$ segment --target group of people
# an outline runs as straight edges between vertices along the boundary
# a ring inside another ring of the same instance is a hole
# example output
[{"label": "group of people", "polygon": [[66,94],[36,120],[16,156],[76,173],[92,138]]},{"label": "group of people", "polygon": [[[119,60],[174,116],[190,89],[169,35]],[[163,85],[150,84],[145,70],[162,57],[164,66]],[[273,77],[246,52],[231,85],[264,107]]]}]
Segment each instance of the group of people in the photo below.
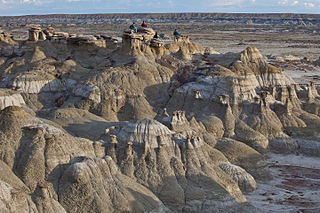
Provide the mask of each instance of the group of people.
[{"label": "group of people", "polygon": [[[133,24],[128,27],[132,30],[134,30],[135,33],[137,33],[137,26],[136,28],[134,21]],[[141,25],[142,28],[147,28],[148,26],[145,22],[144,20]]]},{"label": "group of people", "polygon": [[[136,28],[134,21],[133,24],[129,26],[129,29],[133,30],[136,34],[138,30],[137,27]],[[173,33],[173,35],[177,38],[182,36],[177,30],[176,28]],[[144,20],[141,25],[142,28],[147,28],[148,26],[145,22]],[[157,31],[154,36],[154,38],[159,38]]]}]

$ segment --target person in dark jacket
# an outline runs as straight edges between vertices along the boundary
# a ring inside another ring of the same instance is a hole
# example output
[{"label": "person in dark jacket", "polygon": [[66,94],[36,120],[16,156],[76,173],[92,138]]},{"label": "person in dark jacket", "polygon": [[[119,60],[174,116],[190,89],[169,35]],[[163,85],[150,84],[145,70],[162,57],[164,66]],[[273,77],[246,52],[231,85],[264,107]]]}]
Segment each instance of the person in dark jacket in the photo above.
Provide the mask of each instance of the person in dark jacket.
[{"label": "person in dark jacket", "polygon": [[177,30],[176,28],[173,33],[174,36],[177,37],[181,37],[182,36]]},{"label": "person in dark jacket", "polygon": [[137,29],[134,22],[133,23],[133,24],[128,27],[132,30],[134,30],[135,33],[137,33]]}]

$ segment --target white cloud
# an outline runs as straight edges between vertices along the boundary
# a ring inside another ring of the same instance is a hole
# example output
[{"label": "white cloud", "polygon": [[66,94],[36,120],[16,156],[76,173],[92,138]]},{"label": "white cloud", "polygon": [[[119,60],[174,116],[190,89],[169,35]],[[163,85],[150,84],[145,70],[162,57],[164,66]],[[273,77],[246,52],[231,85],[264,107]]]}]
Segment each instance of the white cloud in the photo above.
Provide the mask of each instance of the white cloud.
[{"label": "white cloud", "polygon": [[305,4],[304,2],[304,6],[310,8],[314,8],[315,6],[315,4],[310,2],[306,2]]},{"label": "white cloud", "polygon": [[243,4],[246,0],[219,0],[217,1],[207,1],[208,3],[206,4],[210,7],[223,6],[234,6]]},{"label": "white cloud", "polygon": [[39,0],[22,0],[22,3],[27,4],[40,4],[43,3]]},{"label": "white cloud", "polygon": [[12,5],[13,1],[14,0],[1,0],[0,3],[0,9],[4,10],[11,9],[14,7]]},{"label": "white cloud", "polygon": [[288,5],[289,3],[289,1],[287,0],[280,0],[278,3],[278,4],[283,5]]},{"label": "white cloud", "polygon": [[172,8],[174,5],[175,5],[173,1],[171,0],[169,0],[168,3]]},{"label": "white cloud", "polygon": [[20,0],[20,3],[23,4],[38,5],[42,5],[51,3],[55,0]]},{"label": "white cloud", "polygon": [[291,6],[295,6],[299,4],[299,1],[297,0],[282,0],[278,1],[279,6],[280,5]]},{"label": "white cloud", "polygon": [[16,1],[14,0],[1,0],[0,3],[1,4],[5,5],[16,4]]}]

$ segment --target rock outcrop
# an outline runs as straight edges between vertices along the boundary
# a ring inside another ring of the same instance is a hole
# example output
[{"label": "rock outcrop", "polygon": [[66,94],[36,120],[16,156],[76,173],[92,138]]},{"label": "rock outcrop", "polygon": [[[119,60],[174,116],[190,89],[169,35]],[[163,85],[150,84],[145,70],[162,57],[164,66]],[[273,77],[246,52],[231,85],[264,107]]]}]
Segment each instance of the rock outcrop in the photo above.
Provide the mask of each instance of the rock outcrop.
[{"label": "rock outcrop", "polygon": [[249,192],[254,191],[257,187],[256,180],[255,182],[254,178],[243,169],[241,167],[228,163],[223,163],[219,164],[219,166],[222,170],[230,176],[233,180],[237,182],[241,190],[245,192]]},{"label": "rock outcrop", "polygon": [[[226,174],[219,167],[219,162],[228,162],[226,158],[220,153],[202,141],[201,137],[189,138],[184,138],[183,134],[174,136],[172,131],[162,124],[158,122],[147,119],[143,119],[132,123],[130,122],[114,132],[119,140],[116,157],[122,171],[129,176],[135,177],[137,181],[150,189],[172,210],[178,209],[184,211],[201,211],[217,209],[223,210],[227,205],[232,209],[237,208],[237,203],[241,203],[245,204],[245,199],[241,193],[236,182]],[[203,197],[211,197],[211,201],[201,201]],[[186,121],[188,125],[190,129],[189,121]],[[225,203],[226,199],[229,202]]]},{"label": "rock outcrop", "polygon": [[25,105],[24,99],[23,98],[19,92],[15,92],[7,89],[0,89],[0,110],[1,110],[9,106],[20,106]]},{"label": "rock outcrop", "polygon": [[281,153],[292,153],[319,156],[320,98],[314,84],[298,85],[281,70],[267,62],[256,47],[248,47],[243,52],[221,54],[210,48],[205,48],[193,42],[187,37],[180,37],[169,43],[154,37],[154,31],[150,28],[138,29],[137,33],[130,30],[124,32],[121,43],[112,37],[101,35],[87,36],[58,32],[53,29],[31,28],[29,40],[16,46],[10,36],[1,33],[0,82],[0,171],[0,208],[7,212],[253,212],[261,212],[248,203],[244,195],[256,189],[260,181],[269,181],[272,177],[263,154],[270,151]]},{"label": "rock outcrop", "polygon": [[4,32],[3,33],[0,29],[0,45],[3,46],[16,45],[17,43],[17,42],[13,40],[13,36],[11,34]]},{"label": "rock outcrop", "polygon": [[117,166],[113,161],[111,157],[105,156],[107,157],[91,159],[87,157],[81,157],[73,159],[68,166],[62,176],[59,185],[59,201],[65,208],[67,212],[148,212],[152,211],[161,212],[166,212],[167,210],[160,200],[151,192],[146,188],[135,182],[135,180],[121,174]]},{"label": "rock outcrop", "polygon": [[244,169],[257,180],[270,179],[271,175],[268,168],[263,156],[252,148],[248,146],[241,142],[229,139],[220,139],[215,146],[215,148],[222,152],[229,161],[231,163],[235,165],[239,166]]}]

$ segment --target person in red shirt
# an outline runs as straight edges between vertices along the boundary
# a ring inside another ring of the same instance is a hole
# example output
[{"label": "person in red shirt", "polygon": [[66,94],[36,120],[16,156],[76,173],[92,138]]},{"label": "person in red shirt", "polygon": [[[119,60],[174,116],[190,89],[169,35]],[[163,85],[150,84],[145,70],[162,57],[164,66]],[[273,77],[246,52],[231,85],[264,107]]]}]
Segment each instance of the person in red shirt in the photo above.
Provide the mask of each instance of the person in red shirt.
[{"label": "person in red shirt", "polygon": [[145,22],[144,20],[143,23],[142,22],[141,27],[145,28],[148,27],[146,23]]}]

